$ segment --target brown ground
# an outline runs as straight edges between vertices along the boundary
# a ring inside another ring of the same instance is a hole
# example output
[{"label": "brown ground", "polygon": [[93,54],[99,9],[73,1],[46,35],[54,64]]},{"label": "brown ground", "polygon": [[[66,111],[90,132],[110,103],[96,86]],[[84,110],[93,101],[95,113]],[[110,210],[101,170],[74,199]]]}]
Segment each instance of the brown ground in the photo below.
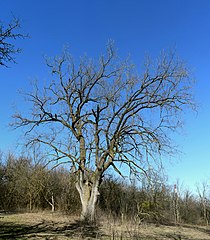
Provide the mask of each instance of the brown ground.
[{"label": "brown ground", "polygon": [[210,240],[210,227],[194,226],[189,225],[177,226],[169,226],[141,225],[133,224],[128,222],[121,224],[113,220],[101,220],[100,225],[98,226],[92,226],[79,222],[77,217],[65,215],[57,213],[52,214],[44,212],[46,213],[35,213],[13,214],[0,214],[0,239],[11,239],[23,240],[27,239],[32,240],[36,239],[55,240],[78,239],[84,239],[121,240],[127,239],[140,240]]}]

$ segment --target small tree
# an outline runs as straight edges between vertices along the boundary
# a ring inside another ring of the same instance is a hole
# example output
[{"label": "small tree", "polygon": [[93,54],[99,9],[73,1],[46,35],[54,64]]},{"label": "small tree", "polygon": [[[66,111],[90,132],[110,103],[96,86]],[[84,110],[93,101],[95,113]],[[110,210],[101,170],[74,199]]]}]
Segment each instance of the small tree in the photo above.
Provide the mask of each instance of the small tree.
[{"label": "small tree", "polygon": [[183,198],[181,199],[180,200],[180,219],[186,223],[194,224],[198,224],[200,220],[200,206],[198,200],[199,199],[196,199],[195,195],[191,193],[188,189],[186,189],[183,194]]},{"label": "small tree", "polygon": [[179,223],[180,219],[179,208],[179,195],[176,183],[174,186],[173,195],[173,204],[174,216],[174,220],[175,224]]},{"label": "small tree", "polygon": [[100,57],[98,61],[89,60],[85,57],[78,62],[74,61],[70,55],[66,53],[61,57],[57,57],[46,63],[52,72],[51,80],[47,81],[45,87],[34,83],[34,91],[26,94],[28,100],[32,105],[32,110],[29,115],[24,116],[20,112],[14,115],[16,128],[25,127],[25,132],[28,137],[28,144],[38,143],[46,147],[45,151],[48,151],[49,163],[60,163],[69,162],[76,178],[76,187],[79,193],[82,205],[82,219],[94,220],[95,208],[99,192],[99,186],[106,171],[111,168],[121,176],[121,166],[136,176],[146,171],[151,159],[155,159],[161,153],[171,153],[172,146],[169,133],[174,131],[180,126],[181,120],[180,114],[184,108],[192,105],[191,88],[191,82],[189,72],[183,63],[177,59],[173,53],[163,53],[159,59],[153,62],[148,60],[145,65],[142,75],[136,73],[135,68],[126,61],[122,61],[117,57],[112,44],[108,44],[106,53]]},{"label": "small tree", "polygon": [[200,187],[197,183],[197,191],[200,199],[200,203],[202,208],[202,212],[203,218],[204,221],[207,226],[209,225],[209,211],[208,207],[209,203],[208,195],[209,195],[208,191],[208,186],[207,182],[203,182]]}]

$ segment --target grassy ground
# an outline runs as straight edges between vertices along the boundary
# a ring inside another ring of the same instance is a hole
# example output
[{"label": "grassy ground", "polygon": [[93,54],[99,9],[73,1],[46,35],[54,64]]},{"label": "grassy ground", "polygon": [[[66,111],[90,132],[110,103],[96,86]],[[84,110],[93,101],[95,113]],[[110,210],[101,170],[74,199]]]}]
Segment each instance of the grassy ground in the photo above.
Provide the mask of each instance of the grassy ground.
[{"label": "grassy ground", "polygon": [[59,214],[59,213],[27,213],[22,214],[0,214],[0,239],[14,239],[23,240],[30,239],[28,240],[36,239],[55,240],[78,239],[84,239],[121,240],[127,239],[140,240],[170,240],[168,239],[176,240],[210,240],[210,227],[193,226],[189,225],[177,226],[167,226],[143,225],[139,225],[128,222],[124,223],[123,224],[113,220],[109,220],[101,219],[99,226],[91,226],[79,222],[77,217]]}]

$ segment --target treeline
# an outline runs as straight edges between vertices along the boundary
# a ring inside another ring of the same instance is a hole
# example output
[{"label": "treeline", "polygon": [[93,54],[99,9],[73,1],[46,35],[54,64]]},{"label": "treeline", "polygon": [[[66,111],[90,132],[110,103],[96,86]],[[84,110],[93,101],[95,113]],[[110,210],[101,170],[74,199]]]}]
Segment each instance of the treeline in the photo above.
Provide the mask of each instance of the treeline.
[{"label": "treeline", "polygon": [[[152,175],[151,178],[143,178],[140,184],[134,181],[128,182],[124,180],[115,178],[107,175],[101,185],[97,211],[104,215],[116,218],[122,220],[132,220],[138,223],[149,222],[161,224],[175,223],[208,224],[209,218],[207,191],[206,186],[203,185],[199,191],[199,197],[195,196],[185,189],[181,192],[177,190],[177,185],[175,188],[168,185],[166,181],[159,178],[158,175]],[[25,157],[17,157],[10,154],[0,160],[0,210],[9,211],[36,211],[43,210],[60,211],[72,214],[79,214],[81,209],[80,201],[78,193],[75,187],[74,174],[64,167],[59,167],[52,170],[46,168],[43,163],[35,163],[32,159]]]},{"label": "treeline", "polygon": [[65,168],[60,168],[51,171],[44,167],[44,164],[38,163],[34,163],[31,158],[21,157],[17,158],[10,154],[1,162],[0,169],[0,208],[9,211],[31,211],[51,208],[52,212],[56,209],[60,211],[77,211],[80,206],[77,192],[74,186],[73,178]]}]

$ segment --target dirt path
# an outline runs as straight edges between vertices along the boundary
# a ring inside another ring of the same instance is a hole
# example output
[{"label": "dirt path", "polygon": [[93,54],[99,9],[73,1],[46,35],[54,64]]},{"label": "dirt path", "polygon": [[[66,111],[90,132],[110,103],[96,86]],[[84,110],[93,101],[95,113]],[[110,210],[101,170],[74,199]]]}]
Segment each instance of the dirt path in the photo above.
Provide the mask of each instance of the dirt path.
[{"label": "dirt path", "polygon": [[113,221],[104,221],[98,226],[94,226],[84,225],[83,223],[79,222],[77,217],[58,214],[58,213],[53,214],[49,213],[27,213],[23,214],[0,214],[0,239],[16,239],[20,240],[30,239],[28,240],[36,239],[55,240],[78,239],[83,239],[122,240],[124,239],[147,240],[210,240],[210,228],[198,226],[192,226],[188,225],[182,226],[166,226],[144,225],[137,225],[129,223],[123,224],[123,225]]}]

